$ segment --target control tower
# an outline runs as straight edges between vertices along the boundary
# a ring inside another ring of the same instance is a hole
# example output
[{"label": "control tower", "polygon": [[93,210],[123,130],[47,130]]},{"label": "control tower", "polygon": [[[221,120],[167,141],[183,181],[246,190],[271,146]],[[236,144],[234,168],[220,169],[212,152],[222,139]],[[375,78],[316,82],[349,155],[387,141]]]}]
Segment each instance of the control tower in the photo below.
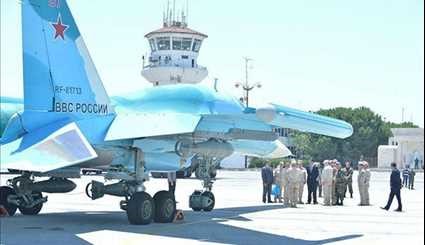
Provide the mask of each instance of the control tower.
[{"label": "control tower", "polygon": [[187,17],[183,11],[178,17],[174,8],[172,11],[168,10],[163,19],[163,27],[157,30],[151,32],[145,35],[149,42],[151,51],[148,61],[144,57],[143,65],[142,76],[155,86],[158,86],[183,83],[190,84],[199,83],[208,76],[208,68],[198,65],[197,61],[203,40],[209,36],[188,28]]}]

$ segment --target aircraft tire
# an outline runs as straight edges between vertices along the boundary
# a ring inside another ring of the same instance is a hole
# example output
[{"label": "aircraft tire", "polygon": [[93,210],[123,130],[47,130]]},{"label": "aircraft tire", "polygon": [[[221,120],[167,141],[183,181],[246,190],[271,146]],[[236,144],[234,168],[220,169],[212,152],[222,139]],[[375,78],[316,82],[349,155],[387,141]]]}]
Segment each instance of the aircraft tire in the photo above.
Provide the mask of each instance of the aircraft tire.
[{"label": "aircraft tire", "polygon": [[155,219],[154,217],[155,222],[160,223],[172,223],[174,220],[176,213],[176,202],[174,196],[171,192],[167,191],[161,191],[157,193],[156,193],[153,199],[154,199],[155,205]]},{"label": "aircraft tire", "polygon": [[152,198],[148,193],[144,192],[138,192],[133,194],[128,203],[126,213],[127,211],[127,216],[130,224],[137,225],[146,225],[151,224],[153,220],[155,215],[155,204]]},{"label": "aircraft tire", "polygon": [[[41,203],[34,206],[35,207],[28,208],[22,207],[18,207],[19,211],[24,215],[35,215],[39,214],[43,206],[43,203]],[[40,199],[43,197],[41,192],[33,192],[32,195],[34,196],[36,195],[37,197],[35,198]]]},{"label": "aircraft tire", "polygon": [[0,205],[4,207],[8,213],[9,216],[13,216],[16,212],[17,208],[18,207],[14,205],[7,202],[7,199],[9,195],[14,195],[16,194],[14,190],[11,188],[6,186],[2,186],[1,188],[0,186]]},{"label": "aircraft tire", "polygon": [[216,169],[212,169],[211,171],[210,169],[210,177],[213,179],[215,179],[217,175],[217,170]]},{"label": "aircraft tire", "polygon": [[206,212],[210,212],[214,209],[215,203],[215,197],[213,193],[208,191],[206,191],[202,193],[202,196],[210,198],[212,201],[208,206],[203,208],[204,211]]}]

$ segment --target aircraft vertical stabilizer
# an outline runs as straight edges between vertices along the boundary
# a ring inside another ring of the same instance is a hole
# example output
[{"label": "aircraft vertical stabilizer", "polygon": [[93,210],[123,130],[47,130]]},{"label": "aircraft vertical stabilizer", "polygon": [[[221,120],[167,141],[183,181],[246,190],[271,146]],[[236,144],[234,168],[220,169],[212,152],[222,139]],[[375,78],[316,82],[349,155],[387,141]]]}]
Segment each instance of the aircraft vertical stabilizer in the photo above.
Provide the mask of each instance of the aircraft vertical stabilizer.
[{"label": "aircraft vertical stabilizer", "polygon": [[110,105],[109,98],[100,79],[66,1],[56,0],[23,0],[22,7],[23,53],[24,87],[24,107],[26,111],[45,111],[76,114],[88,114],[105,115],[113,113],[113,109]]}]

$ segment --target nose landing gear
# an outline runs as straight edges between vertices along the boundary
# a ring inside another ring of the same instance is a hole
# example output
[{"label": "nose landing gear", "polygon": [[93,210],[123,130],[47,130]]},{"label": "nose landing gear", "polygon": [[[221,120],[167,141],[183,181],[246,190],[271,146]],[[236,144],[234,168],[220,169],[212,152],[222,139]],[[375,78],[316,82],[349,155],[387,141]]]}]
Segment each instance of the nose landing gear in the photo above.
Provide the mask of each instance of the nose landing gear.
[{"label": "nose landing gear", "polygon": [[202,192],[200,191],[196,191],[190,196],[189,203],[190,207],[193,211],[198,212],[202,210],[206,212],[209,212],[213,210],[215,205],[215,198],[213,193],[209,191]]}]

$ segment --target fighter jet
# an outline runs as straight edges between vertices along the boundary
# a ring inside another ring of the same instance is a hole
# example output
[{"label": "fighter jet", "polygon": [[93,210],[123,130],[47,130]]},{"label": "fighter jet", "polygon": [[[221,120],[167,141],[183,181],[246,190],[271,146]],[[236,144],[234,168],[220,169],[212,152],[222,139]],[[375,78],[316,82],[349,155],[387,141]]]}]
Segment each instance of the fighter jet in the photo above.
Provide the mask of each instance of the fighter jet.
[{"label": "fighter jet", "polygon": [[[101,81],[66,1],[52,0],[22,0],[23,77],[24,89],[23,109],[11,117],[1,138],[1,168],[18,176],[8,180],[8,185],[0,188],[0,205],[4,206],[10,215],[14,215],[18,208],[23,215],[37,215],[47,201],[46,193],[64,193],[72,191],[77,185],[69,179],[80,178],[82,168],[103,169],[105,180],[116,182],[109,184],[93,181],[86,187],[87,195],[94,200],[109,195],[123,197],[120,206],[126,213],[130,224],[146,225],[152,222],[168,223],[173,221],[176,210],[174,195],[167,191],[159,191],[152,197],[147,191],[144,183],[149,180],[149,172],[173,172],[190,165],[195,159],[200,168],[203,190],[194,192],[190,197],[190,207],[196,211],[212,211],[215,205],[215,199],[212,192],[213,180],[210,176],[210,169],[224,158],[236,152],[244,155],[268,158],[281,158],[292,154],[272,130],[282,127],[341,138],[350,137],[353,132],[352,126],[346,122],[273,104],[263,108],[252,108],[243,106],[238,99],[202,85],[174,85],[154,87],[128,95],[116,97],[113,104]],[[40,182],[40,177],[50,177]],[[123,86],[130,81],[122,81]]]}]

